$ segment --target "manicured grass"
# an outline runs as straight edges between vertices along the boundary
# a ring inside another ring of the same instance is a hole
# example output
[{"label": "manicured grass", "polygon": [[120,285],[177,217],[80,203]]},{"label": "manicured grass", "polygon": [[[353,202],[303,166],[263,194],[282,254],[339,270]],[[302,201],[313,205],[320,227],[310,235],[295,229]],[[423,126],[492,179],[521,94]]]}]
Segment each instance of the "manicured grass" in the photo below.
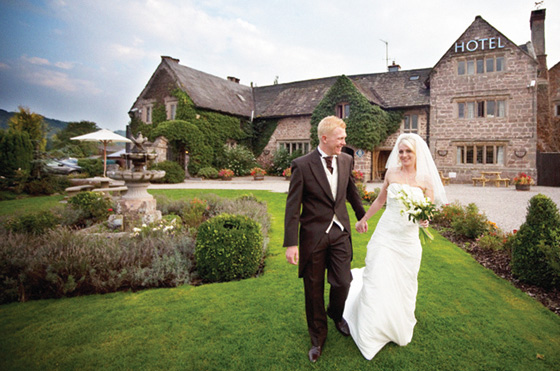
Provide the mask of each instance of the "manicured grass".
[{"label": "manicured grass", "polygon": [[[163,193],[171,197],[191,197],[205,192],[231,197],[249,192],[267,201],[272,220],[270,235],[270,251],[264,276],[248,280],[195,287],[186,286],[172,289],[161,289],[64,299],[16,303],[0,306],[0,370],[56,369],[168,369],[191,370],[290,370],[321,368],[330,370],[487,370],[557,370],[560,363],[560,318],[531,298],[477,263],[466,253],[437,234],[434,242],[425,248],[419,279],[419,292],[416,313],[418,321],[412,342],[404,348],[389,343],[371,362],[365,360],[350,338],[343,338],[329,321],[329,335],[323,355],[315,366],[306,359],[309,343],[305,320],[302,282],[297,277],[297,268],[286,263],[282,246],[285,195],[263,191],[237,191],[159,190],[151,193]],[[353,234],[355,255],[353,266],[364,266],[365,248],[377,219],[371,221],[368,235]]]},{"label": "manicured grass", "polygon": [[62,207],[61,201],[65,196],[59,195],[57,196],[51,196],[31,197],[13,200],[0,201],[0,216],[7,215],[12,215],[49,210],[55,207]]}]

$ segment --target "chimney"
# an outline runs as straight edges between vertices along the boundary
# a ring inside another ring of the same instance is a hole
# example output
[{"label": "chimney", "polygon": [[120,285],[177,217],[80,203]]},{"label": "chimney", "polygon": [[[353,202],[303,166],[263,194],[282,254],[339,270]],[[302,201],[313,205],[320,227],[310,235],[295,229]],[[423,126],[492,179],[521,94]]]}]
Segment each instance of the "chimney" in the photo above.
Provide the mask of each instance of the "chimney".
[{"label": "chimney", "polygon": [[388,66],[388,71],[391,72],[396,72],[400,71],[401,67],[401,66],[396,64],[394,60],[392,64],[393,65]]},{"label": "chimney", "polygon": [[228,80],[239,84],[240,80],[241,79],[232,76],[228,76],[227,79]]},{"label": "chimney", "polygon": [[545,47],[545,21],[546,9],[539,9],[531,12],[530,22],[531,34],[531,39],[539,65],[539,76],[546,78],[548,70],[547,65]]},{"label": "chimney", "polygon": [[162,60],[166,60],[177,63],[177,64],[179,63],[179,59],[176,59],[169,56],[161,56]]}]

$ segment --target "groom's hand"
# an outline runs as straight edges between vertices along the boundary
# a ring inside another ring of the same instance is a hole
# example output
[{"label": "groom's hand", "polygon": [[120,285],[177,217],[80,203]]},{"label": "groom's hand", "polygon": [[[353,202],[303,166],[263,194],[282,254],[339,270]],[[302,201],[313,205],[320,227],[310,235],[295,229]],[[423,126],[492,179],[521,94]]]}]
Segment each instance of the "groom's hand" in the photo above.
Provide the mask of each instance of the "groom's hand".
[{"label": "groom's hand", "polygon": [[366,233],[368,230],[368,225],[366,221],[360,220],[362,221],[358,221],[355,226],[358,233]]},{"label": "groom's hand", "polygon": [[289,264],[297,265],[299,260],[299,254],[298,247],[296,246],[291,246],[286,248],[286,258]]}]

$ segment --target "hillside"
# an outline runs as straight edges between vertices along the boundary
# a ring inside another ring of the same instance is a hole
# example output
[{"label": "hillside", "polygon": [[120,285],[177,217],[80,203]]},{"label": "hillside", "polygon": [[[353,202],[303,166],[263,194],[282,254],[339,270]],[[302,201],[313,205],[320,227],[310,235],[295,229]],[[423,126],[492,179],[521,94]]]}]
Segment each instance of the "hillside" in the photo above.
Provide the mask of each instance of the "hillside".
[{"label": "hillside", "polygon": [[[44,117],[44,122],[48,125],[48,129],[47,136],[49,137],[55,134],[60,130],[66,128],[68,122],[58,120]],[[14,112],[9,112],[0,108],[0,129],[8,129],[8,122],[11,117],[16,113]]]}]

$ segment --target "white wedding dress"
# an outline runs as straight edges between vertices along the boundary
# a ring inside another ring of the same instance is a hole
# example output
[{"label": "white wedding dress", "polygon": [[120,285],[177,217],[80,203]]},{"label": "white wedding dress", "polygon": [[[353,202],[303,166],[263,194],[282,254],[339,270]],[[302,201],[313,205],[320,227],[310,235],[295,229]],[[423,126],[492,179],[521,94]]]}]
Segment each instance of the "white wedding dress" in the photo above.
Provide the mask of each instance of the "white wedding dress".
[{"label": "white wedding dress", "polygon": [[401,206],[396,197],[398,192],[404,189],[422,197],[422,189],[392,182],[387,189],[387,203],[386,208],[368,244],[364,268],[351,270],[353,277],[343,316],[348,322],[351,335],[364,357],[370,361],[389,341],[404,346],[411,341],[416,320],[414,313],[418,288],[417,278],[421,261],[422,249],[419,237],[418,225],[408,220],[407,216],[400,213]]}]

